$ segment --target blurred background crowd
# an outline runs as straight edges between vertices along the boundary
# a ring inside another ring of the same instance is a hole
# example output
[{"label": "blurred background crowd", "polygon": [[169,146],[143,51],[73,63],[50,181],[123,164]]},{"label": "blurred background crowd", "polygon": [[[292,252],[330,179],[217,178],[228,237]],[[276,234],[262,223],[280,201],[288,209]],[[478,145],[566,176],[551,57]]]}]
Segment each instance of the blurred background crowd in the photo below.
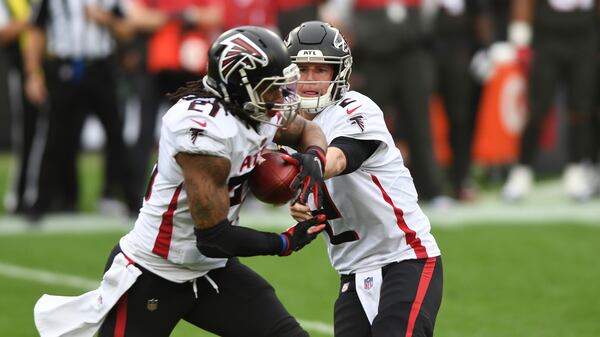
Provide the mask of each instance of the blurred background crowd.
[{"label": "blurred background crowd", "polygon": [[390,128],[413,176],[421,202],[442,207],[477,201],[479,190],[495,183],[502,199],[513,204],[525,199],[541,176],[560,176],[565,198],[580,203],[598,197],[599,184],[600,120],[598,73],[600,6],[596,0],[179,0],[0,0],[0,151],[11,153],[15,161],[4,200],[6,211],[36,219],[53,212],[78,212],[79,184],[76,160],[81,151],[98,150],[104,157],[102,192],[97,208],[109,212],[119,209],[123,214],[137,214],[156,153],[156,141],[161,117],[168,105],[165,95],[191,80],[198,80],[206,71],[206,53],[212,39],[222,31],[241,25],[266,26],[283,36],[303,21],[319,19],[339,27],[351,44],[354,60],[352,88],[369,96],[382,107]]}]

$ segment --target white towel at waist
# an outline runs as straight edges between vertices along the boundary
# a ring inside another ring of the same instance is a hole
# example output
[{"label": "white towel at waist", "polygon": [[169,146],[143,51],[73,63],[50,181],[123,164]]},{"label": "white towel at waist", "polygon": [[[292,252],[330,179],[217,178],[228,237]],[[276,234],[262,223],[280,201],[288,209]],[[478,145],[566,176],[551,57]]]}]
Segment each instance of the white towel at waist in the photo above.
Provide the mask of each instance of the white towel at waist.
[{"label": "white towel at waist", "polygon": [[374,270],[363,272],[357,272],[355,275],[355,279],[356,291],[363,308],[368,319],[371,324],[378,313],[380,294],[383,280],[382,277],[382,267]]},{"label": "white towel at waist", "polygon": [[37,302],[34,308],[34,320],[41,337],[93,337],[100,327],[108,313],[126,291],[131,287],[142,272],[121,253],[115,256],[110,269],[105,273],[98,289],[86,293],[79,296],[56,296],[44,294]]}]

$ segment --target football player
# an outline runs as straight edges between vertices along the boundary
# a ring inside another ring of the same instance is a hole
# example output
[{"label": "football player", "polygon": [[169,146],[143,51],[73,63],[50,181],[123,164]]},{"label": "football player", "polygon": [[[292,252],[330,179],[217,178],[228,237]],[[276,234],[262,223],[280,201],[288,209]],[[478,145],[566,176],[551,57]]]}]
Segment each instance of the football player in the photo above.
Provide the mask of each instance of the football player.
[{"label": "football player", "polygon": [[[306,186],[315,187],[321,184],[325,160],[326,139],[316,124],[296,116],[299,103],[296,86],[299,76],[298,67],[292,63],[282,39],[264,27],[244,26],[225,32],[212,44],[209,54],[208,75],[201,81],[189,83],[171,96],[179,101],[164,115],[159,145],[159,153],[135,227],[121,239],[110,256],[97,301],[92,307],[90,315],[99,315],[104,307],[110,306],[98,336],[147,337],[167,337],[181,319],[220,336],[309,336],[283,306],[269,283],[237,260],[235,256],[274,255],[287,256],[312,241],[323,228],[324,217],[301,222],[282,234],[263,232],[238,226],[239,209],[248,191],[245,181],[255,166],[261,152],[269,142],[274,141],[290,145],[302,151],[293,157],[301,166],[299,178]],[[49,324],[47,318],[35,315],[39,330],[54,329],[64,320]],[[39,300],[35,313],[56,308],[55,304]],[[94,316],[72,330],[99,320]],[[83,316],[84,306],[78,306],[76,317]],[[300,197],[306,202],[311,188]],[[112,297],[119,300],[113,305],[109,302]]]},{"label": "football player", "polygon": [[430,230],[429,220],[417,203],[417,194],[411,176],[386,126],[381,109],[369,98],[355,91],[349,91],[352,57],[348,45],[338,30],[325,22],[311,21],[302,24],[291,31],[285,41],[293,61],[300,68],[301,77],[297,90],[301,98],[300,115],[318,124],[326,135],[328,146],[326,158],[323,210],[319,210],[314,203],[297,202],[291,205],[291,214],[297,221],[309,221],[319,214],[326,214],[326,229],[329,259],[341,277],[340,293],[334,307],[334,328],[336,337],[373,336],[432,336],[436,317],[442,298],[442,268],[440,250]]}]

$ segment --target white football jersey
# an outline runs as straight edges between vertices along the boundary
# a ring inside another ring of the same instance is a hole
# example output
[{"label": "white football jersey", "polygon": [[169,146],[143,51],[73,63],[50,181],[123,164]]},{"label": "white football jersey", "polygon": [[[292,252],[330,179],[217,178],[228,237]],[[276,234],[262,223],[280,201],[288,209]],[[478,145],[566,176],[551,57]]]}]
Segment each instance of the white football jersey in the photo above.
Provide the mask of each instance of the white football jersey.
[{"label": "white football jersey", "polygon": [[182,170],[174,158],[177,153],[207,154],[226,158],[232,163],[229,175],[230,205],[228,217],[232,224],[237,225],[240,207],[248,192],[245,180],[256,164],[261,151],[267,143],[271,142],[277,130],[275,126],[262,124],[257,132],[229,113],[219,104],[214,103],[214,99],[197,98],[180,100],[163,116],[158,158],[139,215],[132,231],[121,239],[120,245],[125,254],[141,266],[166,279],[176,282],[185,282],[202,276],[212,269],[223,267],[226,263],[226,259],[205,257],[197,249],[193,223],[190,211]]},{"label": "white football jersey", "polygon": [[324,237],[328,244],[328,253],[333,266],[341,275],[375,269],[393,262],[410,259],[432,257],[440,255],[440,251],[431,233],[429,220],[417,203],[417,195],[410,172],[404,165],[400,151],[396,147],[394,141],[386,126],[382,110],[369,98],[355,91],[349,91],[341,102],[325,109],[312,120],[321,127],[329,143],[340,136],[364,140],[379,140],[381,144],[371,157],[365,161],[359,169],[349,174],[334,177],[325,181],[326,188],[324,200],[328,224]]}]

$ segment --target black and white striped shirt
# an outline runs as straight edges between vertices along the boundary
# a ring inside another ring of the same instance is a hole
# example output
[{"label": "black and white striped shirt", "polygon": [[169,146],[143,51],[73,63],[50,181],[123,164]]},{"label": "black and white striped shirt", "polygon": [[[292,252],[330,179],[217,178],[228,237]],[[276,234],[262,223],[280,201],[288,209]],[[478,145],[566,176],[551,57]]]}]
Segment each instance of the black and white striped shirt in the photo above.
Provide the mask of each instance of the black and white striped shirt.
[{"label": "black and white striped shirt", "polygon": [[7,25],[10,21],[10,18],[11,16],[6,5],[5,3],[4,5],[4,1],[0,1],[0,28],[2,28]]},{"label": "black and white striped shirt", "polygon": [[69,59],[86,59],[91,60],[104,58],[112,54],[115,49],[115,42],[109,29],[94,22],[86,17],[85,10],[86,5],[95,5],[120,15],[121,11],[120,0],[42,0],[38,7],[34,10],[32,19],[34,24],[46,31],[48,54],[55,57]]}]

